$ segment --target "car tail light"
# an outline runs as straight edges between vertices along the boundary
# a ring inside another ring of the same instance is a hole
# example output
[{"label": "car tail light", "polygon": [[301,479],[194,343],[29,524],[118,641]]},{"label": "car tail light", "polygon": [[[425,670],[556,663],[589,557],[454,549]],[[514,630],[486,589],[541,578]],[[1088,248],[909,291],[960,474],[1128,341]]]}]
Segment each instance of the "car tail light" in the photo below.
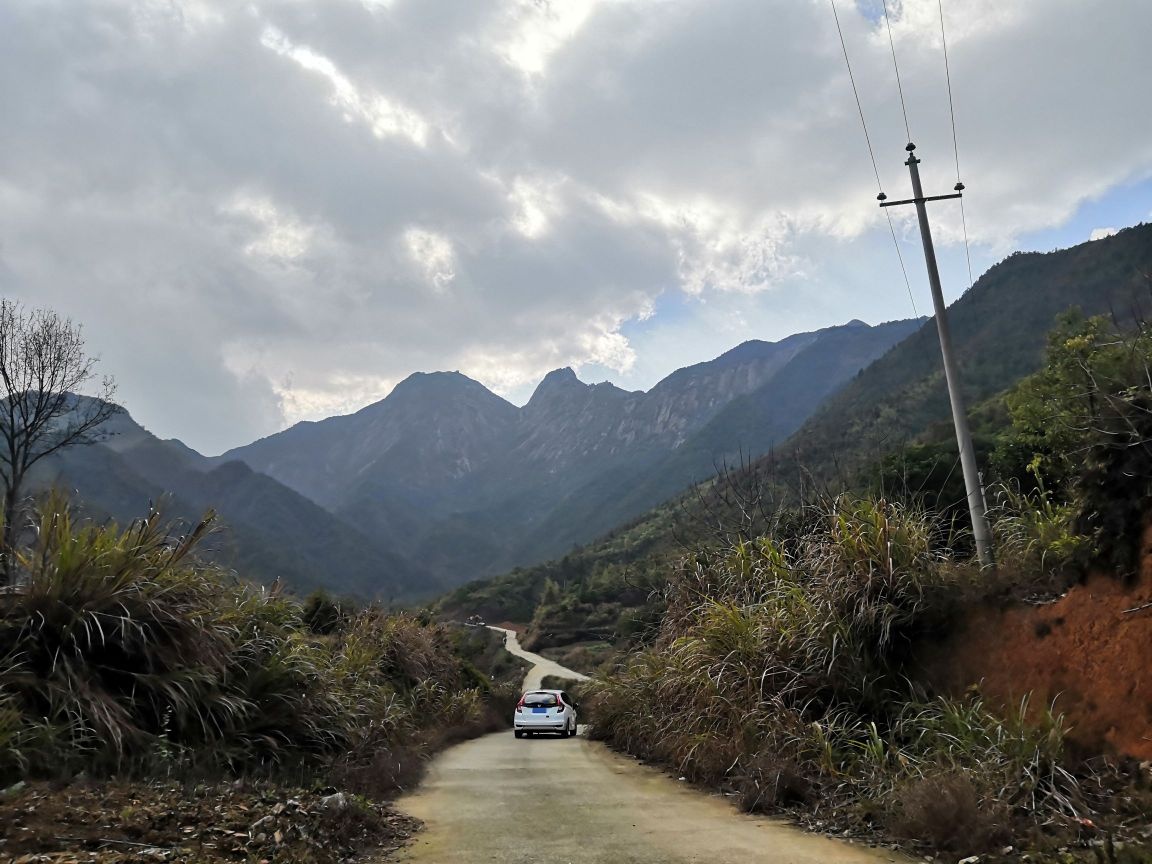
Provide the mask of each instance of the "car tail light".
[{"label": "car tail light", "polygon": [[521,697],[516,707],[516,713],[522,713],[523,705],[524,705],[524,701],[523,697]]}]

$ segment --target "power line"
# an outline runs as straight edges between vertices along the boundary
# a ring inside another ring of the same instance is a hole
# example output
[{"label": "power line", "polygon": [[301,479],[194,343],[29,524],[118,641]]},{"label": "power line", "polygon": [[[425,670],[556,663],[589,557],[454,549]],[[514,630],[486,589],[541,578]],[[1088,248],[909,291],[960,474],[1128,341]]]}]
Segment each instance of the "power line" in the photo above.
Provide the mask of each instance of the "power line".
[{"label": "power line", "polygon": [[974,284],[974,279],[969,247],[968,233],[966,226],[966,217],[964,207],[963,200],[961,197],[960,202],[960,208],[962,220],[962,230],[965,249],[967,268],[969,279],[969,288]]},{"label": "power line", "polygon": [[[846,47],[846,44],[834,0],[830,1],[846,65],[853,91],[867,147],[874,172],[880,200],[885,198],[883,191],[878,169],[853,72]],[[915,318],[919,316],[907,271],[895,232],[890,212],[885,211],[890,230],[890,234],[903,276]]]},{"label": "power line", "polygon": [[944,16],[942,4],[943,0],[938,0],[939,17],[943,48],[943,52],[952,132],[957,183],[961,180],[955,117],[947,43],[944,22]]},{"label": "power line", "polygon": [[914,312],[914,317],[920,318],[914,298],[907,271],[899,245],[896,237],[891,215],[886,209],[885,211],[891,235],[905,283],[907,292]]},{"label": "power line", "polygon": [[861,123],[878,188],[882,195],[882,185],[878,171],[877,163],[875,158],[863,112],[861,102],[855,81],[837,11],[835,0],[830,0],[831,5],[842,48],[843,54],[856,102]]},{"label": "power line", "polygon": [[[951,126],[954,148],[954,158],[956,170],[956,191],[963,191],[964,185],[961,180],[961,175],[958,148],[958,139],[957,135],[948,50],[945,29],[943,6],[943,0],[938,0],[938,8],[944,60]],[[959,198],[962,221],[962,227],[967,267],[969,279],[969,288],[974,282],[973,271],[972,267],[963,198]]]},{"label": "power line", "polygon": [[906,108],[902,87],[901,78],[894,45],[894,39],[890,22],[887,5],[887,0],[882,0],[883,12],[890,42],[891,55],[893,60],[904,123],[906,129],[907,141],[911,142],[912,138]]}]

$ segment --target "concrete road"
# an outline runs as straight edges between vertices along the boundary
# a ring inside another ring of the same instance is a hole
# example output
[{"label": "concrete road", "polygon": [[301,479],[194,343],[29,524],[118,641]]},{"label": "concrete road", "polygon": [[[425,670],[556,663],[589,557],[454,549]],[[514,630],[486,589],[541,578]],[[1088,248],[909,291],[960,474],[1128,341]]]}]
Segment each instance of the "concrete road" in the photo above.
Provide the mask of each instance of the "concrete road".
[{"label": "concrete road", "polygon": [[[705,794],[584,738],[536,737],[517,741],[509,730],[458,745],[435,759],[421,789],[397,802],[400,808],[427,823],[413,845],[388,860],[429,864],[683,864],[747,864],[766,861],[775,864],[874,864],[885,861],[908,861],[891,853],[851,845],[808,834],[777,821],[741,814],[723,797]],[[525,689],[533,689],[545,673],[584,677],[520,649],[513,633],[508,640],[510,650],[538,664],[528,673]]]},{"label": "concrete road", "polygon": [[542,679],[547,676],[557,676],[577,681],[587,680],[588,676],[566,668],[537,654],[524,650],[520,645],[515,631],[490,625],[489,629],[504,634],[505,638],[505,649],[515,656],[522,658],[535,665],[527,672],[523,686],[524,690],[539,689],[542,685]]}]

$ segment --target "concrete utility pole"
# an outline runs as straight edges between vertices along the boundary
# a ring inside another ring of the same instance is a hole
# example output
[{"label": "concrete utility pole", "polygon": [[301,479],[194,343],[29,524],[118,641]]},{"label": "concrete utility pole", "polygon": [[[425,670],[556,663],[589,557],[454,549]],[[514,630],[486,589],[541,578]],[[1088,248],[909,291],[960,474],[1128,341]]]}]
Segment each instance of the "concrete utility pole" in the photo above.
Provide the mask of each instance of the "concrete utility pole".
[{"label": "concrete utility pole", "polygon": [[974,538],[981,568],[990,568],[995,566],[981,480],[977,465],[952,344],[951,336],[925,204],[929,201],[962,198],[963,184],[957,182],[954,194],[924,197],[918,167],[920,160],[914,156],[915,144],[909,143],[906,148],[909,155],[905,164],[909,167],[914,198],[889,202],[882,191],[878,197],[881,207],[895,206],[912,203],[916,207],[931,290],[945,374],[961,461]]}]

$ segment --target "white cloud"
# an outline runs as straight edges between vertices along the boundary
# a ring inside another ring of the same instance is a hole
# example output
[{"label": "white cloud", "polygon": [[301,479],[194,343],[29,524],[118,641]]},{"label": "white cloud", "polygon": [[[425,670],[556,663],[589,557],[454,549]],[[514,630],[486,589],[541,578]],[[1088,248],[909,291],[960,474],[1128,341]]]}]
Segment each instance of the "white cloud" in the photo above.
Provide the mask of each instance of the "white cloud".
[{"label": "white cloud", "polygon": [[423,272],[426,281],[435,293],[442,294],[447,292],[456,276],[455,254],[450,240],[441,234],[417,228],[412,228],[405,232],[403,237],[409,253],[413,260]]},{"label": "white cloud", "polygon": [[397,380],[364,375],[338,375],[326,379],[321,387],[313,388],[297,387],[291,374],[274,387],[285,417],[290,422],[305,420],[318,420],[332,416],[349,414],[387,395],[396,384]]},{"label": "white cloud", "polygon": [[544,73],[552,56],[578,34],[596,5],[603,0],[518,0],[509,4],[508,17],[511,24],[506,39],[497,43],[496,50],[515,68],[528,75],[540,75]]},{"label": "white cloud", "polygon": [[545,181],[532,181],[523,177],[517,177],[513,182],[509,199],[515,209],[512,221],[517,230],[527,238],[537,238],[546,233],[553,221],[559,214],[559,203],[553,189],[553,185]]},{"label": "white cloud", "polygon": [[1092,230],[1089,237],[1090,242],[1106,238],[1115,235],[1118,231],[1118,229],[1114,227],[1099,227]]},{"label": "white cloud", "polygon": [[234,197],[222,210],[226,214],[236,215],[249,221],[256,230],[256,236],[242,249],[247,254],[261,256],[271,259],[289,261],[302,257],[309,249],[313,234],[312,230],[295,219],[279,211],[271,200],[265,197],[251,197],[241,194]]},{"label": "white cloud", "polygon": [[[585,367],[638,386],[750,336],[772,337],[853,317],[878,320],[912,314],[881,211],[831,15],[824,0],[413,0],[183,0],[75,0],[66,4],[8,0],[0,12],[0,293],[60,309],[79,320],[130,409],[151,428],[210,451],[245,442],[296,418],[355,408],[415,370],[459,369],[506,393],[522,396],[550,367]],[[1118,0],[1107,10],[1075,0],[975,0],[946,6],[968,230],[979,261],[1010,250],[1020,234],[1064,223],[1083,203],[1152,174],[1152,114],[1132,110],[1129,82],[1145,81],[1152,3]],[[928,192],[949,191],[955,179],[935,0],[903,0],[893,21],[909,116]],[[885,31],[844,3],[841,14],[885,190],[894,198],[907,193],[903,127]],[[958,206],[944,201],[932,210],[943,265],[963,257]],[[910,255],[918,255],[912,213],[897,213],[897,231]],[[908,260],[919,292],[918,261]]]},{"label": "white cloud", "polygon": [[379,93],[364,90],[343,74],[332,60],[303,45],[295,44],[276,28],[270,26],[264,29],[260,43],[277,54],[297,63],[301,68],[319,75],[331,85],[331,102],[341,110],[347,122],[365,122],[376,136],[401,135],[422,146],[428,142],[429,124],[416,112]]}]

